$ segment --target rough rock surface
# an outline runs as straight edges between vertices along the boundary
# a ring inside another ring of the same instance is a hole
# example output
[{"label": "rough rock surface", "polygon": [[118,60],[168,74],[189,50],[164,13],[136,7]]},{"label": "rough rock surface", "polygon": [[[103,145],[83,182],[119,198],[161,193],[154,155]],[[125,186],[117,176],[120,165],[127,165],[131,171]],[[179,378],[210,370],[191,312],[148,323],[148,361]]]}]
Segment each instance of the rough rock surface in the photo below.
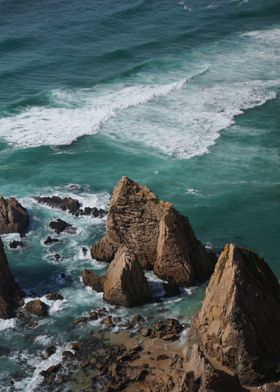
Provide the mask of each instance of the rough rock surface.
[{"label": "rough rock surface", "polygon": [[97,217],[101,218],[106,215],[106,211],[102,209],[99,209],[95,207],[89,207],[81,208],[81,204],[79,200],[68,197],[62,198],[58,196],[48,196],[44,197],[33,197],[38,203],[46,205],[52,208],[62,209],[60,210],[67,211],[76,216],[81,216],[85,215],[87,216],[91,216],[96,219]]},{"label": "rough rock surface", "polygon": [[29,221],[28,212],[16,199],[12,198],[6,199],[0,196],[0,234],[14,233],[16,232],[20,233],[24,233],[28,227]]},{"label": "rough rock surface", "polygon": [[87,269],[85,269],[82,274],[82,280],[84,285],[90,287],[97,292],[103,292],[103,290],[104,276],[100,276],[96,273]]},{"label": "rough rock surface", "polygon": [[15,309],[23,304],[23,293],[14,279],[10,271],[7,259],[4,250],[3,244],[0,238],[0,318],[9,318],[14,316]]},{"label": "rough rock surface", "polygon": [[112,304],[130,307],[140,305],[146,303],[151,299],[151,295],[148,283],[142,269],[137,260],[134,254],[129,251],[125,248],[120,248],[117,252],[114,259],[110,265],[104,280],[103,288],[104,290],[104,299]]},{"label": "rough rock surface", "polygon": [[43,302],[39,299],[34,299],[36,300],[32,300],[25,305],[25,310],[30,313],[38,316],[43,317],[48,315],[49,306]]},{"label": "rough rock surface", "polygon": [[70,197],[62,198],[58,196],[53,196],[49,197],[34,197],[35,199],[38,203],[46,205],[53,208],[57,208],[66,211],[68,211],[73,214],[78,211],[81,205],[79,201]]},{"label": "rough rock surface", "polygon": [[154,268],[155,273],[161,278],[175,283],[182,286],[188,286],[194,284],[196,280],[202,279],[210,275],[214,267],[214,263],[208,255],[206,250],[196,238],[188,220],[177,212],[170,203],[159,200],[156,195],[146,187],[138,184],[126,177],[122,177],[115,189],[112,196],[107,219],[106,234],[92,249],[92,257],[98,260],[112,261],[116,252],[121,246],[125,246],[136,255],[138,261],[143,268]]},{"label": "rough rock surface", "polygon": [[242,385],[253,385],[264,382],[265,380],[279,376],[280,354],[280,284],[264,260],[251,251],[234,245],[226,245],[217,263],[206,292],[206,296],[201,309],[193,320],[189,334],[188,344],[186,350],[186,358],[189,370],[194,372],[195,379],[201,379],[205,389],[200,390],[219,390],[217,386],[213,388],[205,387],[205,382],[210,380],[220,383],[224,376],[237,378]]}]

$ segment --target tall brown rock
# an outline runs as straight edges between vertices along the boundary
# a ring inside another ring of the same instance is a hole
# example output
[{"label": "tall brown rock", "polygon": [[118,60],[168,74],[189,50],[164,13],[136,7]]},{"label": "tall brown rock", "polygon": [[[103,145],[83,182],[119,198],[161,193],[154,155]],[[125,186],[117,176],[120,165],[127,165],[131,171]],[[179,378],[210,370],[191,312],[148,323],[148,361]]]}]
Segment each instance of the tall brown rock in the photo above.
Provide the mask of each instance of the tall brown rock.
[{"label": "tall brown rock", "polygon": [[145,275],[135,256],[125,248],[120,248],[115,255],[114,259],[111,263],[108,270],[103,283],[104,299],[112,304],[130,307],[141,305],[147,302],[151,299],[151,293]]},{"label": "tall brown rock", "polygon": [[16,199],[12,198],[6,199],[0,196],[0,234],[15,233],[13,232],[23,233],[27,228],[29,221],[28,212]]},{"label": "tall brown rock", "polygon": [[23,304],[23,293],[15,281],[10,271],[7,259],[4,250],[3,244],[0,238],[0,318],[4,318],[4,319],[8,318],[13,317],[15,309]]},{"label": "tall brown rock", "polygon": [[[196,379],[200,379],[202,383],[206,380],[218,380],[221,384],[222,376],[234,377],[238,379],[240,384],[255,385],[280,374],[280,284],[264,260],[251,251],[234,245],[226,245],[217,263],[206,292],[206,296],[201,309],[195,317],[192,323],[188,338],[188,344],[186,349],[187,371],[193,371]],[[204,391],[213,390],[204,386],[199,390]],[[208,368],[208,376],[204,368]]]},{"label": "tall brown rock", "polygon": [[153,269],[159,277],[173,282],[179,285],[186,286],[192,285],[196,281],[209,276],[213,270],[214,264],[208,255],[206,250],[196,238],[188,220],[176,211],[170,203],[159,200],[156,195],[146,187],[135,182],[126,177],[122,177],[114,190],[109,209],[106,228],[106,234],[92,249],[92,257],[101,260],[111,261],[119,248],[124,246],[136,255],[138,261],[144,269]]}]

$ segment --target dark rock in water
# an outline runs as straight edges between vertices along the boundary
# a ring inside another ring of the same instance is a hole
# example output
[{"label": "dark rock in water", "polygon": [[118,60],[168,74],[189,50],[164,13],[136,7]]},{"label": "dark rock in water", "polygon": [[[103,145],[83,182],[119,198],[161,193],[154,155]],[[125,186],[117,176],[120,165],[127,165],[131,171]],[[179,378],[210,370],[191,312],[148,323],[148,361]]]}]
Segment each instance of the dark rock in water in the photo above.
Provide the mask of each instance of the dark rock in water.
[{"label": "dark rock in water", "polygon": [[146,187],[136,183],[126,177],[122,177],[114,190],[110,204],[106,226],[106,235],[91,249],[92,257],[98,260],[112,261],[117,250],[124,246],[135,255],[140,265],[145,269],[152,269],[162,279],[173,282],[180,286],[189,286],[200,280],[207,278],[212,272],[214,268],[214,262],[208,255],[206,249],[197,239],[187,218],[181,215],[170,203],[159,200],[156,195]]},{"label": "dark rock in water", "polygon": [[44,242],[45,245],[50,245],[55,243],[60,242],[59,239],[53,238],[50,236],[48,236],[46,240]]},{"label": "dark rock in water", "polygon": [[54,354],[57,350],[56,346],[50,346],[48,347],[47,347],[45,351],[47,358]]},{"label": "dark rock in water", "polygon": [[25,305],[25,310],[29,313],[33,314],[37,316],[43,317],[48,316],[48,314],[49,306],[43,302],[39,299],[34,299],[36,300],[32,300]]},{"label": "dark rock in water", "polygon": [[85,247],[83,247],[82,250],[84,256],[86,256],[88,252],[88,249]]},{"label": "dark rock in water", "polygon": [[57,262],[62,259],[62,256],[58,254],[54,254],[54,258],[56,262],[57,260]]},{"label": "dark rock in water", "polygon": [[77,230],[75,227],[59,218],[57,220],[53,221],[50,222],[49,227],[53,230],[58,234],[59,234],[62,232],[66,232],[70,234],[75,234]]},{"label": "dark rock in water", "polygon": [[8,262],[4,251],[4,247],[0,237],[0,318],[6,319],[15,316],[15,311],[19,306],[23,305],[23,298],[24,294],[15,281],[13,277],[9,268]]},{"label": "dark rock in water", "polygon": [[181,294],[180,288],[174,283],[170,282],[166,283],[164,283],[162,284],[165,291],[165,297],[172,297],[177,296]]},{"label": "dark rock in water", "polygon": [[17,249],[19,246],[21,249],[24,245],[22,241],[13,240],[13,242],[12,240],[9,244],[9,247],[12,249]]},{"label": "dark rock in water", "polygon": [[64,298],[61,294],[57,293],[50,292],[46,294],[45,295],[46,299],[49,300],[63,300]]},{"label": "dark rock in water", "polygon": [[103,290],[104,276],[100,276],[96,273],[87,269],[85,269],[82,274],[82,280],[84,285],[90,287],[97,292],[103,292]]},{"label": "dark rock in water", "polygon": [[105,277],[103,286],[104,290],[104,299],[110,303],[118,305],[131,307],[132,306],[137,306],[146,303],[151,300],[151,294],[148,283],[143,271],[134,255],[125,248],[120,248],[116,254],[114,259],[111,263]]},{"label": "dark rock in water", "polygon": [[41,375],[44,377],[45,381],[47,384],[51,384],[53,381],[57,372],[61,369],[62,366],[59,362],[58,364],[51,366],[47,369],[40,372],[40,376]]},{"label": "dark rock in water", "polygon": [[14,198],[5,199],[0,196],[0,234],[15,233],[24,233],[27,229],[29,222],[29,218],[27,210]]},{"label": "dark rock in water", "polygon": [[62,360],[64,361],[69,360],[73,360],[71,359],[75,356],[74,355],[71,351],[67,350],[65,351],[63,351],[62,354]]},{"label": "dark rock in water", "polygon": [[[193,371],[195,380],[208,391],[216,391],[222,385],[221,390],[228,390],[223,383],[224,378],[234,377],[240,384],[251,385],[263,384],[264,380],[279,378],[280,354],[280,284],[265,261],[250,250],[230,244],[225,246],[224,250],[220,256],[213,274],[210,280],[202,307],[193,320],[190,328],[186,350],[186,361],[189,371]],[[214,383],[213,389],[207,388],[205,383],[208,378]]]},{"label": "dark rock in water", "polygon": [[62,209],[60,210],[68,211],[73,214],[79,209],[81,205],[79,201],[70,197],[64,198],[62,198],[58,196],[53,196],[51,197],[34,197],[35,199],[38,203],[47,205],[53,208]]}]

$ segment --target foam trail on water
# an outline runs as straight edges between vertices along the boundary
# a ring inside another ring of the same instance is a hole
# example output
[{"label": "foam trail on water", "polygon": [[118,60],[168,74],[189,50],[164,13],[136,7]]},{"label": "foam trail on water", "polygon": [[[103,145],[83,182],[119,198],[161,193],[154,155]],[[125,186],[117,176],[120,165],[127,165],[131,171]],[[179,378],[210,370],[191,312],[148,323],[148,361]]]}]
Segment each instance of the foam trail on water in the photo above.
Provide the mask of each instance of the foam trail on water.
[{"label": "foam trail on water", "polygon": [[[73,96],[73,94],[69,96],[66,92],[54,92],[54,101],[58,106],[61,101],[66,102],[66,107],[54,107],[50,108],[42,107],[32,107],[13,117],[5,117],[0,120],[0,136],[9,143],[19,147],[36,147],[44,145],[69,145],[78,138],[85,135],[91,135],[97,133],[103,124],[117,115],[120,111],[146,103],[155,99],[155,98],[165,96],[175,91],[184,87],[186,79],[176,82],[163,85],[139,85],[124,87],[118,90],[113,89],[105,90],[103,93],[87,90],[81,92],[81,98]],[[81,107],[72,108],[73,104],[82,105]]]}]

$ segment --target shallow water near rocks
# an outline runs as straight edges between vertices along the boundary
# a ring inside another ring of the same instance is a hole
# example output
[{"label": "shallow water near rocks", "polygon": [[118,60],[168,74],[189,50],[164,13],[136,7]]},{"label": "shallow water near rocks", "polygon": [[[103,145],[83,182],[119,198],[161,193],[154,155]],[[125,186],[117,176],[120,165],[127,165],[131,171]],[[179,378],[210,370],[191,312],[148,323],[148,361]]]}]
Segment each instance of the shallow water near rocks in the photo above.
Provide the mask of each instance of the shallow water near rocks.
[{"label": "shallow water near rocks", "polygon": [[[38,370],[51,364],[42,362],[41,353],[48,345],[55,344],[61,347],[85,335],[93,328],[101,328],[96,322],[77,328],[72,322],[85,312],[104,305],[101,295],[83,288],[80,278],[83,268],[92,268],[101,273],[106,270],[106,264],[93,261],[81,251],[83,246],[89,247],[104,234],[105,219],[77,218],[65,212],[51,209],[36,203],[32,196],[55,194],[77,198],[86,206],[106,208],[114,186],[123,174],[150,187],[162,199],[171,201],[180,212],[188,216],[199,239],[219,252],[228,241],[252,248],[265,259],[280,278],[279,249],[280,143],[279,125],[280,121],[280,48],[280,8],[277,0],[241,1],[237,0],[163,1],[84,1],[82,5],[72,1],[32,1],[27,4],[13,0],[0,2],[0,194],[17,197],[31,214],[31,227],[24,241],[24,249],[10,250],[7,244],[18,235],[3,236],[12,271],[27,295],[41,297],[48,291],[60,292],[65,300],[51,303],[50,317],[31,327],[24,326],[17,320],[0,320],[0,391],[38,391],[42,379]],[[189,320],[200,305],[204,294],[204,285],[183,292],[181,296],[131,311],[109,307],[110,312],[125,317],[136,312],[151,317],[173,316]],[[59,243],[46,247],[42,242],[50,235],[57,237],[48,228],[49,220],[60,217],[79,229],[76,235],[61,234]],[[162,295],[160,283],[150,274],[154,293]],[[49,361],[58,362],[60,352]],[[62,256],[58,263],[54,258],[55,253]]]}]

